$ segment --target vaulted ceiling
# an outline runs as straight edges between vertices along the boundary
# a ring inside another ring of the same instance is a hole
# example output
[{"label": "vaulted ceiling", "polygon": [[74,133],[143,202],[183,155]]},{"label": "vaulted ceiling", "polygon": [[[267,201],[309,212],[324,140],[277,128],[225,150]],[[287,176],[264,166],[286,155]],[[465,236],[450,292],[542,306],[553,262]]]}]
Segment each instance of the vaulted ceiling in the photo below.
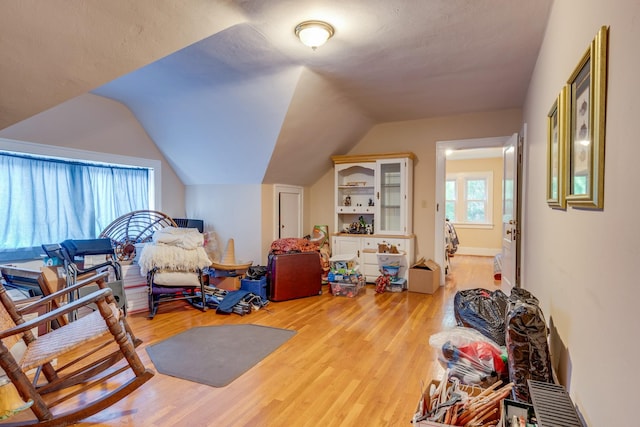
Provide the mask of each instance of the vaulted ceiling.
[{"label": "vaulted ceiling", "polygon": [[[171,164],[185,184],[270,183],[306,185],[314,182],[330,166],[329,155],[348,152],[375,123],[521,107],[544,33],[551,0],[317,0],[161,0],[111,1],[91,0],[5,0],[0,5],[0,130],[87,92],[117,100],[128,107]],[[293,34],[297,23],[310,19],[326,20],[335,27],[335,36],[315,51],[302,45]],[[192,168],[205,155],[230,160],[217,163],[215,170]]]}]

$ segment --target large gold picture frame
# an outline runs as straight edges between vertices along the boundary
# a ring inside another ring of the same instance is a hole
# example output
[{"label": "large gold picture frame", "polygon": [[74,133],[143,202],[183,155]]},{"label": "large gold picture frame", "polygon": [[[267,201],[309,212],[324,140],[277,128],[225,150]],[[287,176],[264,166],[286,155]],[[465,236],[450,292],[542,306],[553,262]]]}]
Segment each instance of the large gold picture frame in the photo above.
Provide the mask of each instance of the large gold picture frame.
[{"label": "large gold picture frame", "polygon": [[566,184],[567,180],[565,162],[566,153],[567,119],[567,93],[569,89],[567,84],[561,91],[557,98],[554,102],[547,116],[547,203],[551,208],[566,209]]},{"label": "large gold picture frame", "polygon": [[576,208],[595,209],[604,209],[604,199],[605,115],[606,111],[608,27],[603,26],[599,31],[567,82],[568,86],[569,117],[567,158],[565,163],[568,169],[567,196],[567,203]]}]

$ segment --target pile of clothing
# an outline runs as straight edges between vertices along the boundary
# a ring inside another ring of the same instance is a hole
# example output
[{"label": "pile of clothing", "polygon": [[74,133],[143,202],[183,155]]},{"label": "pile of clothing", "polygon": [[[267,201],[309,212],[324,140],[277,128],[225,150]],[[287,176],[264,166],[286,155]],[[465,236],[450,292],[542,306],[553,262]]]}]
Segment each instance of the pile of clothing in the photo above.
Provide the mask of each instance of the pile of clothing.
[{"label": "pile of clothing", "polygon": [[319,242],[306,238],[281,238],[283,239],[278,239],[272,242],[270,249],[270,254],[275,255],[293,253],[320,251],[320,246]]},{"label": "pile of clothing", "polygon": [[239,290],[231,291],[215,288],[207,288],[206,296],[205,300],[208,307],[215,309],[217,314],[229,314],[234,313],[243,316],[266,306],[270,302],[267,300],[263,300],[260,296],[245,290]]}]

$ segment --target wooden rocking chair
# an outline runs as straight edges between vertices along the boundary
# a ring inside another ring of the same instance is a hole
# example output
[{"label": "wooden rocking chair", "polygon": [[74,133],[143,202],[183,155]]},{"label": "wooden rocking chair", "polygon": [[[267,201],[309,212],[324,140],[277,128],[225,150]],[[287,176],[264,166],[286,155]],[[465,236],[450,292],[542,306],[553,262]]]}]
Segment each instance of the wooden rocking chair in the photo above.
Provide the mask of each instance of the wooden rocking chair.
[{"label": "wooden rocking chair", "polygon": [[[62,426],[74,423],[97,413],[125,397],[152,377],[154,373],[143,365],[134,348],[142,342],[134,336],[105,281],[108,272],[95,274],[71,286],[18,309],[0,283],[0,365],[11,383],[2,387],[14,386],[25,405],[19,409],[29,406],[37,419],[22,420],[27,415],[27,411],[17,415],[10,425]],[[32,312],[69,292],[73,292],[82,287],[94,283],[100,287],[97,291],[25,322],[22,315]],[[90,313],[37,338],[33,333],[32,329],[76,310],[83,310]],[[21,338],[27,346],[24,354],[18,361],[8,349]],[[122,382],[120,374],[130,369],[130,377]],[[106,381],[112,378],[118,386],[109,388]],[[97,388],[98,392],[83,394],[90,388]],[[87,396],[96,397],[90,402],[85,401]],[[82,400],[74,405],[73,398]],[[126,363],[115,365],[124,358]],[[98,310],[89,310],[89,304]],[[93,342],[100,336],[102,340]],[[4,408],[10,412],[12,408]]]}]

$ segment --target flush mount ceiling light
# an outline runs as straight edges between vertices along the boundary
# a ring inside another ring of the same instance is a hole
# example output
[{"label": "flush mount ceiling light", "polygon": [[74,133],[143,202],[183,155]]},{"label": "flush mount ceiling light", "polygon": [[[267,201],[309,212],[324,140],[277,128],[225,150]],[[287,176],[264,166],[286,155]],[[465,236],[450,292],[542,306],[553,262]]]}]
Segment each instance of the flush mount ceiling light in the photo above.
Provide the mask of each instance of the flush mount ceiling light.
[{"label": "flush mount ceiling light", "polygon": [[327,22],[310,20],[312,21],[305,21],[297,25],[295,29],[295,33],[302,43],[310,47],[314,50],[325,43],[334,33],[334,28]]}]

